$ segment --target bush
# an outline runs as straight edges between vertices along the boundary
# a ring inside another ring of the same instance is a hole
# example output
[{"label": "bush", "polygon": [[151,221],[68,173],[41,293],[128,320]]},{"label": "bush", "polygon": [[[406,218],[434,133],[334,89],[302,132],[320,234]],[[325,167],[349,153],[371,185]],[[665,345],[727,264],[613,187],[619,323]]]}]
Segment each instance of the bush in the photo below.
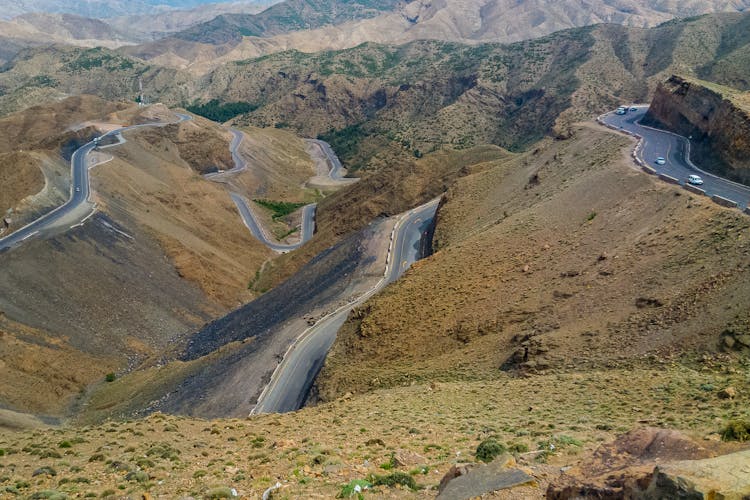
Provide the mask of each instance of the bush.
[{"label": "bush", "polygon": [[105,378],[106,382],[111,382],[115,381],[116,377],[115,373],[111,372],[107,374],[106,374]]},{"label": "bush", "polygon": [[418,489],[418,486],[414,478],[409,474],[402,472],[394,472],[386,476],[372,475],[369,481],[375,486],[383,485],[384,486],[393,487],[396,485],[402,485],[414,490]]},{"label": "bush", "polygon": [[743,419],[735,419],[729,421],[721,433],[722,440],[727,441],[737,441],[741,442],[750,441],[750,421]]},{"label": "bush", "polygon": [[278,218],[283,217],[295,211],[299,208],[305,205],[305,203],[298,203],[278,201],[259,199],[255,199],[254,202],[272,211],[273,213],[272,217],[274,220]]},{"label": "bush", "polygon": [[258,108],[258,106],[247,102],[239,102],[221,103],[218,99],[214,99],[206,103],[202,104],[195,103],[185,108],[192,113],[205,117],[210,120],[218,122],[225,122],[239,115],[251,112]]},{"label": "bush", "polygon": [[487,463],[492,461],[498,456],[506,452],[506,447],[493,438],[488,438],[480,443],[478,446],[475,454],[477,459]]}]

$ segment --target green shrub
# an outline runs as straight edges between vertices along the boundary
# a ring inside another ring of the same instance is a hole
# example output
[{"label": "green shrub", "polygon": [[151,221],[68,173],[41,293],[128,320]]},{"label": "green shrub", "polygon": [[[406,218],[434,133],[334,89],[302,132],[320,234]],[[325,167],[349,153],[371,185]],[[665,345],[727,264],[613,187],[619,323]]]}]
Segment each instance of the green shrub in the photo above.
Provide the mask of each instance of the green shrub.
[{"label": "green shrub", "polygon": [[364,498],[361,492],[371,487],[373,485],[365,480],[355,479],[343,486],[340,492],[337,496],[337,498],[343,498],[347,499],[356,496],[360,500]]},{"label": "green shrub", "polygon": [[478,446],[475,454],[477,459],[487,463],[492,461],[498,456],[506,452],[506,447],[493,438],[488,438],[480,443]]},{"label": "green shrub", "polygon": [[370,480],[373,485],[377,486],[381,485],[391,487],[398,485],[401,485],[409,488],[413,490],[417,490],[418,486],[414,478],[410,474],[402,472],[394,472],[385,476],[371,475]]},{"label": "green shrub", "polygon": [[109,373],[107,373],[105,377],[106,382],[111,382],[115,381],[116,377],[115,373],[111,372]]},{"label": "green shrub", "polygon": [[254,202],[272,211],[273,213],[272,218],[276,219],[290,214],[299,208],[305,205],[305,203],[297,203],[278,201],[259,199],[255,199]]},{"label": "green shrub", "polygon": [[205,496],[209,499],[213,499],[232,498],[235,496],[232,490],[228,487],[216,487],[218,488],[213,488],[207,491]]},{"label": "green shrub", "polygon": [[192,113],[196,114],[217,122],[225,122],[239,115],[251,112],[258,108],[258,106],[247,102],[237,102],[221,103],[218,99],[214,99],[204,104],[193,103],[185,108]]},{"label": "green shrub", "polygon": [[743,419],[734,419],[729,421],[721,433],[722,440],[727,441],[737,441],[741,442],[750,441],[750,421]]}]

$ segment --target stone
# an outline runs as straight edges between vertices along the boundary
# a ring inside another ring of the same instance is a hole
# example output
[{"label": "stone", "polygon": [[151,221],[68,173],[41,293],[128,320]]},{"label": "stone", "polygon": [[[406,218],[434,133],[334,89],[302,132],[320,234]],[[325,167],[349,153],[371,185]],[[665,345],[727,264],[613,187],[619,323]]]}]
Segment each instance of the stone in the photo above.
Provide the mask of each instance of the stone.
[{"label": "stone", "polygon": [[717,396],[722,399],[733,399],[736,397],[737,393],[736,389],[734,387],[730,386],[723,389],[717,393]]},{"label": "stone", "polygon": [[536,484],[536,480],[525,472],[516,468],[509,468],[508,464],[516,465],[511,456],[503,455],[491,463],[484,465],[454,465],[443,478],[440,483],[437,500],[465,500],[501,490],[505,490],[521,486],[531,486]]},{"label": "stone", "polygon": [[393,458],[397,465],[403,467],[422,465],[424,465],[428,462],[426,458],[414,452],[406,450],[399,450],[394,453]]},{"label": "stone", "polygon": [[709,459],[680,461],[658,465],[654,471],[653,478],[642,498],[653,500],[664,498],[707,499],[711,498],[727,500],[741,500],[750,496],[750,449]]}]

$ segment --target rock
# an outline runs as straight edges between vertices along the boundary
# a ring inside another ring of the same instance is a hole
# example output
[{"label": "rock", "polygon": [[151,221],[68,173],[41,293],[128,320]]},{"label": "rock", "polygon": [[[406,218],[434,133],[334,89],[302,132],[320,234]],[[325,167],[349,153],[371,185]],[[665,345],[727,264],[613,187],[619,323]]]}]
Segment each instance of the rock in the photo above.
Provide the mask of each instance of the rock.
[{"label": "rock", "polygon": [[665,498],[708,499],[741,500],[750,496],[750,449],[718,457],[700,460],[678,461],[657,466],[654,471],[653,478],[642,498],[653,500]]},{"label": "rock", "polygon": [[527,264],[523,266],[522,271],[524,273],[528,273],[530,270],[530,266]]},{"label": "rock", "polygon": [[717,396],[722,399],[733,399],[736,397],[737,393],[736,389],[730,386],[723,389],[717,393]]},{"label": "rock", "polygon": [[393,458],[397,465],[402,467],[411,466],[424,465],[428,462],[426,458],[414,452],[406,450],[399,450],[394,453]]},{"label": "rock", "polygon": [[505,467],[508,462],[507,457],[503,456],[489,464],[472,466],[463,465],[453,466],[440,482],[438,500],[464,500],[501,490],[505,490],[520,486],[526,486],[535,485],[535,479],[520,469]]},{"label": "rock", "polygon": [[554,500],[564,500],[578,498],[631,498],[630,492],[645,489],[651,479],[655,464],[673,460],[684,460],[710,458],[712,454],[702,446],[680,432],[667,429],[644,427],[632,431],[617,438],[614,442],[602,445],[586,460],[564,473],[549,485],[546,498]]}]

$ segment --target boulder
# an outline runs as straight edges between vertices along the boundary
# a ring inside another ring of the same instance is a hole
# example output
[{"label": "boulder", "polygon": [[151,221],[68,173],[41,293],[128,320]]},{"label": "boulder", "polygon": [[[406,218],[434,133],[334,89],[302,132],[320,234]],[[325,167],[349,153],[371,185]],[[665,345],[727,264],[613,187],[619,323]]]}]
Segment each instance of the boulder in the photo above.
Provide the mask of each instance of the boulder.
[{"label": "boulder", "polygon": [[640,497],[649,500],[668,498],[701,499],[741,500],[750,498],[750,449],[739,452],[708,459],[698,460],[679,461],[658,465],[655,469],[652,480],[645,491]]},{"label": "boulder", "polygon": [[564,500],[576,498],[632,498],[632,492],[645,489],[652,479],[654,467],[659,464],[677,460],[704,459],[713,456],[711,452],[682,433],[672,430],[647,427],[636,429],[617,438],[614,442],[602,445],[586,460],[579,465],[568,470],[548,486],[547,499]]},{"label": "boulder", "polygon": [[518,468],[513,468],[515,461],[512,456],[505,454],[487,465],[469,464],[454,465],[442,479],[439,488],[438,500],[465,500],[498,491],[523,486],[533,486],[537,483],[534,478]]},{"label": "boulder", "polygon": [[717,396],[722,399],[733,399],[736,397],[737,393],[736,389],[730,386],[718,392]]},{"label": "boulder", "polygon": [[393,458],[397,465],[402,467],[423,465],[427,464],[427,459],[417,453],[406,450],[399,450],[394,453]]}]

